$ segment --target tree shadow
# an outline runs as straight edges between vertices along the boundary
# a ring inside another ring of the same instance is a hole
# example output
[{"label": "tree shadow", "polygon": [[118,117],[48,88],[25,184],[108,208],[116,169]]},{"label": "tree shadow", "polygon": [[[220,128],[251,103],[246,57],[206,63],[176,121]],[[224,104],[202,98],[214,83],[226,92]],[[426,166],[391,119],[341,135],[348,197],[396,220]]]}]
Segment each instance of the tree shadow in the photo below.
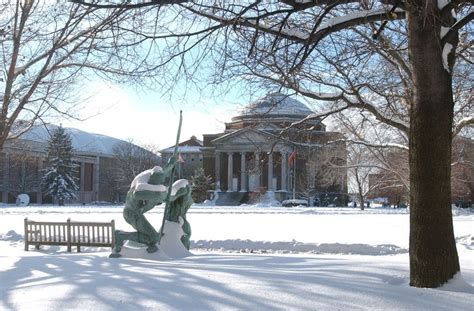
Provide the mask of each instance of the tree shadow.
[{"label": "tree shadow", "polygon": [[[186,310],[236,309],[241,310],[284,310],[345,309],[364,308],[383,300],[389,308],[395,306],[400,309],[411,309],[418,307],[429,309],[465,309],[473,300],[472,295],[456,293],[460,299],[445,299],[445,295],[454,294],[435,290],[408,288],[407,271],[396,266],[380,263],[375,270],[373,262],[343,258],[307,256],[299,256],[216,254],[208,253],[171,261],[157,261],[138,259],[108,259],[106,253],[82,254],[73,253],[22,257],[10,269],[0,272],[0,288],[3,307],[8,310],[16,310],[18,301],[42,308],[65,307],[139,310],[160,308]],[[366,302],[366,306],[354,305],[353,301]],[[45,295],[37,295],[43,291]]]}]

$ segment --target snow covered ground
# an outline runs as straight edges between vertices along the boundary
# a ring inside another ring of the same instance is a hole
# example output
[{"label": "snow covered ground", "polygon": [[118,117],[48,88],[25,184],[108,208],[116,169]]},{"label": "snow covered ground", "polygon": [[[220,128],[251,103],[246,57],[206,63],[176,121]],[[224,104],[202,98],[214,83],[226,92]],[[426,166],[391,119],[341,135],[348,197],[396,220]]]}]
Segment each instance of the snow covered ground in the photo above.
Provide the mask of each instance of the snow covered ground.
[{"label": "snow covered ground", "polygon": [[[408,248],[409,221],[406,209],[370,209],[363,211],[352,208],[294,208],[249,206],[241,207],[210,207],[193,205],[187,214],[192,228],[192,256],[177,260],[162,260],[129,258],[109,259],[110,249],[83,248],[81,253],[67,253],[64,247],[43,247],[38,252],[33,248],[28,252],[23,251],[23,219],[58,221],[72,220],[101,221],[115,220],[117,229],[131,230],[122,217],[122,207],[107,206],[29,207],[0,207],[0,310],[271,310],[474,310],[474,211],[455,209],[454,226],[462,273],[440,289],[421,289],[409,287]],[[158,207],[146,215],[157,228],[161,223],[163,208]]]}]

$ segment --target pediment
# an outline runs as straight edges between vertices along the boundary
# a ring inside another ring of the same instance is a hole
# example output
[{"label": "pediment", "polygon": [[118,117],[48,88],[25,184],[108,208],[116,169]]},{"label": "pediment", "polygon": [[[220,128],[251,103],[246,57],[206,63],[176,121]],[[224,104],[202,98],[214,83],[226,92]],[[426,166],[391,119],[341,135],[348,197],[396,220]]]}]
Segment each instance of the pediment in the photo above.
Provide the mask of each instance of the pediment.
[{"label": "pediment", "polygon": [[255,129],[258,130],[273,130],[273,131],[277,130],[281,130],[281,128],[279,128],[275,125],[271,123],[263,122],[261,123],[257,123]]},{"label": "pediment", "polygon": [[212,143],[216,149],[222,152],[233,152],[237,151],[246,152],[252,152],[256,150],[268,150],[289,152],[293,148],[286,143],[282,141],[276,136],[268,132],[252,128],[246,128],[233,132],[229,133],[213,140]]}]

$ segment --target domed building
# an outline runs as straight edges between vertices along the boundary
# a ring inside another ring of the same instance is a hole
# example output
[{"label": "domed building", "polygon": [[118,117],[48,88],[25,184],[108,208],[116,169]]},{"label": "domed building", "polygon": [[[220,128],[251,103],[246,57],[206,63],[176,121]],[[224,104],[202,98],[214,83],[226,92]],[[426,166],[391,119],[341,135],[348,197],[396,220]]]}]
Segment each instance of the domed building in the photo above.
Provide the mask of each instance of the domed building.
[{"label": "domed building", "polygon": [[[203,135],[203,166],[206,174],[214,177],[216,185],[217,205],[236,205],[249,202],[257,201],[261,195],[270,193],[275,199],[282,201],[290,198],[305,199],[311,205],[344,204],[347,199],[347,174],[345,169],[333,169],[334,165],[341,166],[346,163],[346,147],[344,143],[326,143],[343,138],[340,133],[326,131],[326,127],[318,118],[308,118],[313,112],[304,104],[286,95],[275,93],[266,96],[246,106],[226,124],[224,132],[220,133]],[[306,118],[305,122],[298,122]]]}]

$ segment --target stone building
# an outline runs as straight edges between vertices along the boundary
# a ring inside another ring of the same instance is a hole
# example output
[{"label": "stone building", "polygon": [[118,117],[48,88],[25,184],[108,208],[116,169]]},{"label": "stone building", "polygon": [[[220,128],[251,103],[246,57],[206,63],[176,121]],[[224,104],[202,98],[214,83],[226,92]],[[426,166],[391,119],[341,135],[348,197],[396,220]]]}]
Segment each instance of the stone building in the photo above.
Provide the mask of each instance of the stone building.
[{"label": "stone building", "polygon": [[[42,171],[46,164],[46,149],[50,133],[57,126],[49,125],[46,127],[42,126],[33,128],[18,139],[8,141],[0,153],[0,190],[2,203],[15,203],[17,195],[24,192],[29,195],[31,204],[53,203],[52,198],[45,195],[41,187]],[[115,184],[113,176],[116,165],[116,160],[113,152],[115,145],[127,143],[121,140],[102,135],[89,133],[76,129],[66,128],[66,131],[70,134],[74,150],[72,159],[77,165],[75,174],[80,190],[76,192],[77,200],[69,203],[87,203],[101,201],[109,201],[124,200],[124,195],[117,194],[117,189],[124,189]],[[155,155],[157,165],[160,161],[159,157]],[[128,190],[129,185],[125,186]]]},{"label": "stone building", "polygon": [[[347,200],[347,173],[345,169],[333,169],[333,165],[342,165],[346,163],[346,147],[344,143],[333,142],[343,137],[340,133],[326,131],[325,125],[318,119],[308,119],[306,122],[289,127],[293,122],[297,122],[311,115],[312,111],[304,104],[285,95],[277,94],[268,95],[244,107],[237,116],[233,117],[230,122],[225,124],[225,130],[221,133],[203,135],[203,165],[206,175],[213,176],[216,184],[217,204],[234,205],[258,200],[261,195],[269,195],[280,201],[293,197],[306,199],[311,203],[343,205]],[[289,161],[290,155],[296,150],[296,162]]]},{"label": "stone building", "polygon": [[[178,163],[176,171],[176,177],[179,179],[188,179],[193,176],[197,168],[202,168],[203,158],[201,148],[203,146],[203,142],[199,140],[193,135],[191,138],[183,142],[179,143],[177,152],[178,154]],[[163,163],[165,165],[174,152],[175,146],[170,147],[160,151]]]}]

